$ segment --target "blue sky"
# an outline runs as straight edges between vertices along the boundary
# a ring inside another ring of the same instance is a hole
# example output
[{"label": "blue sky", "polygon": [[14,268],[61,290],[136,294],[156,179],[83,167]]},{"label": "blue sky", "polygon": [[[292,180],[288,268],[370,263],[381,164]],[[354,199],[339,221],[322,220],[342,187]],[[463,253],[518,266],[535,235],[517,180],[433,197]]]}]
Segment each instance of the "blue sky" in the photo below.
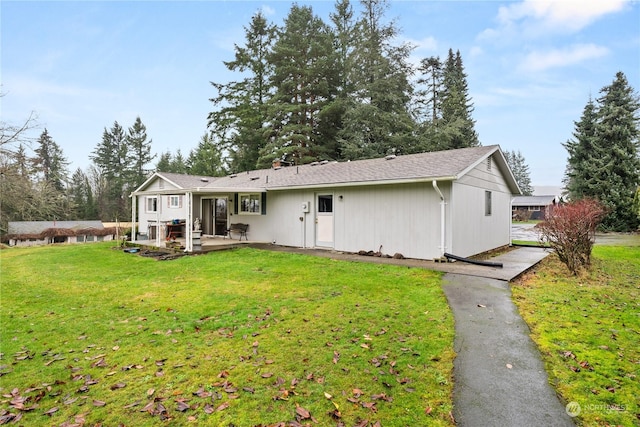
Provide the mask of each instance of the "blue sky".
[{"label": "blue sky", "polygon": [[[17,2],[4,0],[0,3],[1,25],[1,121],[18,124],[35,111],[40,127],[31,134],[36,139],[45,127],[71,163],[71,171],[90,166],[89,156],[101,139],[105,127],[109,129],[116,120],[126,129],[140,116],[152,141],[153,153],[181,150],[185,157],[206,131],[206,118],[212,107],[209,100],[215,93],[209,81],[224,83],[237,77],[227,71],[222,61],[233,59],[233,45],[244,43],[244,28],[259,9],[275,24],[282,24],[292,3],[288,1],[153,1]],[[450,47],[461,52],[475,109],[476,129],[483,145],[499,144],[505,150],[520,150],[529,164],[533,185],[561,185],[567,155],[561,144],[569,139],[589,97],[598,98],[600,89],[612,82],[617,71],[623,71],[636,91],[640,90],[640,3],[616,0],[542,1],[391,1],[386,18],[395,20],[401,31],[397,42],[411,42],[415,47],[411,60],[417,63],[422,57],[439,56],[444,59]],[[334,1],[298,1],[312,6],[315,13],[327,22]],[[360,4],[352,2],[357,11]]]}]

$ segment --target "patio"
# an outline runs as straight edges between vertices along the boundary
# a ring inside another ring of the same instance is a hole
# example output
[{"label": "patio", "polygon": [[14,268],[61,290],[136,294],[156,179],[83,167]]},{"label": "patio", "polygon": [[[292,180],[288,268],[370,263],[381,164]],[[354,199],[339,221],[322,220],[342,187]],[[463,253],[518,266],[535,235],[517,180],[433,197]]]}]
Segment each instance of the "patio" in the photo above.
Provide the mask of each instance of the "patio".
[{"label": "patio", "polygon": [[[193,253],[201,253],[219,250],[223,250],[259,243],[265,243],[256,241],[243,239],[242,242],[236,238],[232,238],[221,236],[203,235],[200,239],[200,245],[194,244],[194,248]],[[185,238],[181,237],[177,237],[170,240],[161,240],[159,248],[162,249],[168,249],[176,251],[185,250]],[[152,248],[158,248],[156,239],[138,239],[130,242],[131,244]]]}]

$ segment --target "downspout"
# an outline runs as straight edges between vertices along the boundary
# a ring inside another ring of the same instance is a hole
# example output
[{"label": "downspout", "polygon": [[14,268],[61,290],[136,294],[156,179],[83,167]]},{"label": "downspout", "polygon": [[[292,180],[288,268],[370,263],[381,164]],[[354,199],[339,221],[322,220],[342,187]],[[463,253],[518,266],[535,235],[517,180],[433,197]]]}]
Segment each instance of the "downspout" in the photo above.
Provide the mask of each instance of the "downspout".
[{"label": "downspout", "polygon": [[441,201],[440,202],[440,247],[441,257],[446,253],[445,235],[446,226],[445,219],[445,212],[446,202],[443,194],[439,188],[435,179],[432,182],[433,187],[439,195]]}]

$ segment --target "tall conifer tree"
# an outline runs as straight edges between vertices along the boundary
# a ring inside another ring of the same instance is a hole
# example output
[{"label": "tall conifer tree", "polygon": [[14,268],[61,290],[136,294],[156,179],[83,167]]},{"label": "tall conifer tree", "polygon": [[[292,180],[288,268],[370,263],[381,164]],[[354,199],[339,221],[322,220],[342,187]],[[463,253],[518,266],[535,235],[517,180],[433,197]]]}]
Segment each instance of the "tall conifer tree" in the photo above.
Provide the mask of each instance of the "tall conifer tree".
[{"label": "tall conifer tree", "polygon": [[243,78],[239,81],[231,82],[224,84],[211,82],[218,94],[210,99],[215,109],[208,115],[208,127],[221,150],[228,152],[231,160],[230,168],[235,172],[256,169],[260,151],[265,145],[269,135],[265,126],[268,121],[267,104],[273,93],[270,82],[273,66],[267,59],[277,38],[277,28],[268,22],[262,13],[258,12],[252,18],[250,26],[245,29],[245,46],[235,45],[235,57],[233,61],[225,62],[226,69],[239,73]]},{"label": "tall conifer tree", "polygon": [[633,206],[635,194],[640,183],[640,161],[639,122],[640,100],[622,72],[618,72],[612,84],[602,88],[596,105],[590,99],[584,110],[581,120],[575,124],[574,138],[564,145],[568,152],[569,156],[565,182],[572,198],[596,198],[610,210],[601,225],[606,229],[621,231],[635,230],[638,226],[638,218]]}]

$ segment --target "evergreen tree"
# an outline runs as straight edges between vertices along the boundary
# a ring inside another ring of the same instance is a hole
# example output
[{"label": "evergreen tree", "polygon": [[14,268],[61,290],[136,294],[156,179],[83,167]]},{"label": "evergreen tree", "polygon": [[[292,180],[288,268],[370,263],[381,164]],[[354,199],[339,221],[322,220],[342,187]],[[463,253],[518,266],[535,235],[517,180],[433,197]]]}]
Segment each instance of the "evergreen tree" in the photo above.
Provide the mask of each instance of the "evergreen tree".
[{"label": "evergreen tree", "polygon": [[171,167],[172,160],[172,156],[170,152],[168,151],[161,154],[155,166],[155,170],[158,172],[172,172]]},{"label": "evergreen tree", "polygon": [[339,134],[343,158],[352,159],[369,158],[394,153],[400,154],[411,152],[415,125],[408,108],[411,98],[412,88],[408,80],[411,71],[407,61],[411,48],[407,43],[396,47],[391,43],[399,33],[394,24],[384,24],[383,20],[388,4],[385,0],[362,0],[363,11],[357,26],[355,45],[350,63],[353,80],[353,93],[343,119],[343,126]]},{"label": "evergreen tree", "polygon": [[49,183],[56,191],[61,192],[65,191],[65,185],[68,179],[68,173],[67,168],[69,163],[64,156],[62,150],[58,144],[54,141],[45,128],[37,141],[38,146],[34,151],[36,155],[33,160],[34,169],[36,173],[40,174],[43,180]]},{"label": "evergreen tree", "polygon": [[90,156],[100,173],[105,179],[107,188],[101,195],[99,206],[101,220],[114,220],[118,218],[123,218],[130,214],[130,206],[128,194],[130,187],[128,179],[131,175],[129,164],[129,149],[126,136],[122,127],[116,121],[110,130],[104,129],[102,141],[94,150]]},{"label": "evergreen tree", "polygon": [[598,181],[594,178],[598,176],[596,158],[600,158],[603,155],[602,150],[597,141],[596,131],[597,121],[597,107],[590,97],[584,109],[580,121],[574,122],[575,128],[573,134],[573,139],[568,141],[563,145],[568,152],[567,166],[564,180],[565,186],[571,200],[579,200],[586,197],[595,198],[599,189],[594,187]]},{"label": "evergreen tree", "polygon": [[170,166],[170,172],[182,174],[187,174],[188,172],[187,162],[179,148],[176,153],[172,158]]},{"label": "evergreen tree", "polygon": [[187,163],[189,173],[193,175],[212,176],[223,176],[227,173],[222,155],[219,148],[212,139],[210,133],[205,133],[202,137],[196,149],[191,151]]},{"label": "evergreen tree", "polygon": [[328,26],[319,18],[314,15],[311,7],[292,5],[283,30],[268,59],[274,68],[270,84],[278,89],[270,101],[270,128],[272,132],[268,143],[261,151],[261,156],[258,161],[258,167],[269,167],[274,159],[285,160],[294,164],[304,164],[327,156],[332,157],[335,151],[331,145],[335,140],[323,134],[323,130],[332,128],[332,126],[322,127],[322,110],[332,102],[335,97],[338,76],[334,69],[335,57],[332,34]]},{"label": "evergreen tree", "polygon": [[444,67],[443,76],[442,113],[442,124],[439,137],[443,140],[445,146],[440,149],[455,149],[476,146],[480,145],[475,128],[475,121],[471,118],[474,108],[468,90],[468,86],[461,56],[458,50],[454,56],[452,49],[449,49],[448,57]]},{"label": "evergreen tree", "polygon": [[268,23],[262,12],[258,12],[253,17],[249,28],[245,28],[245,46],[235,46],[235,60],[224,63],[228,70],[240,73],[244,77],[241,81],[224,84],[211,82],[217,92],[217,96],[210,99],[215,109],[208,115],[208,126],[220,147],[220,152],[228,152],[231,160],[231,170],[240,171],[255,169],[258,161],[260,151],[266,143],[267,139],[265,125],[268,121],[266,104],[273,92],[269,82],[274,66],[267,60],[277,36],[276,27]]},{"label": "evergreen tree", "polygon": [[70,196],[74,206],[75,206],[74,215],[74,219],[81,220],[92,220],[98,218],[98,214],[93,195],[93,191],[87,176],[79,167],[72,176],[69,191]]},{"label": "evergreen tree", "polygon": [[622,72],[618,72],[612,84],[603,88],[600,92],[598,115],[597,137],[600,145],[603,149],[604,156],[598,160],[602,181],[601,192],[596,196],[610,211],[601,224],[604,228],[619,231],[635,230],[638,226],[638,219],[633,210],[633,199],[637,188],[640,184],[639,121],[640,100]]},{"label": "evergreen tree", "polygon": [[128,179],[128,186],[130,190],[134,190],[142,184],[147,177],[149,172],[145,167],[156,157],[151,152],[151,148],[152,140],[147,140],[146,126],[142,122],[138,115],[132,127],[129,127],[126,137],[127,138],[128,150],[131,158],[130,167],[130,175]]},{"label": "evergreen tree", "polygon": [[436,151],[441,143],[438,137],[438,127],[442,119],[443,65],[438,57],[430,57],[422,59],[417,70],[420,76],[417,80],[418,89],[415,91],[416,99],[415,113],[417,117],[417,140],[414,152]]},{"label": "evergreen tree", "polygon": [[575,124],[574,139],[564,144],[569,156],[565,179],[566,186],[572,198],[595,198],[605,205],[609,212],[602,222],[602,228],[619,231],[635,230],[638,226],[638,219],[633,207],[634,194],[640,184],[639,129],[639,120],[640,100],[623,73],[619,72],[611,85],[605,87],[600,91],[601,95],[597,100],[597,105],[590,99],[584,110],[581,120]]},{"label": "evergreen tree", "polygon": [[524,156],[521,154],[520,150],[512,152],[505,150],[504,153],[505,157],[510,168],[523,195],[528,196],[533,195],[533,188],[531,183],[529,167],[526,163]]}]

